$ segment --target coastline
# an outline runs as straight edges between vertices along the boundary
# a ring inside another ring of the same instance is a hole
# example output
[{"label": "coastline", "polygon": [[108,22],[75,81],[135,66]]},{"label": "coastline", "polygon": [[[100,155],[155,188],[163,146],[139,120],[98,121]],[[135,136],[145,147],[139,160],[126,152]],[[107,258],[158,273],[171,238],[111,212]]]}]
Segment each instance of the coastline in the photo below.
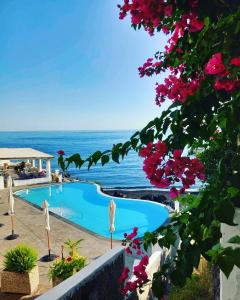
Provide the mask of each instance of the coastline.
[{"label": "coastline", "polygon": [[148,189],[130,189],[126,188],[122,187],[124,188],[102,188],[102,191],[107,194],[111,196],[126,198],[131,198],[143,200],[147,200],[163,204],[169,206],[174,209],[174,201],[170,198],[169,193],[169,191],[154,190]]}]

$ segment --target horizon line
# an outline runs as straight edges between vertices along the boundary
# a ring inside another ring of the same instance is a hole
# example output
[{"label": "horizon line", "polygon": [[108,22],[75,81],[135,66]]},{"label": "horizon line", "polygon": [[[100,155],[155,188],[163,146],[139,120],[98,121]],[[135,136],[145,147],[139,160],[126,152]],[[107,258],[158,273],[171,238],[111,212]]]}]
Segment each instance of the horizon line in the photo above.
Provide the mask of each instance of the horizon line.
[{"label": "horizon line", "polygon": [[129,128],[131,129],[55,129],[47,130],[49,129],[37,130],[28,130],[30,129],[24,130],[0,130],[0,134],[2,132],[64,132],[69,132],[73,131],[78,132],[93,132],[110,131],[136,131],[140,129],[133,128],[135,129]]}]

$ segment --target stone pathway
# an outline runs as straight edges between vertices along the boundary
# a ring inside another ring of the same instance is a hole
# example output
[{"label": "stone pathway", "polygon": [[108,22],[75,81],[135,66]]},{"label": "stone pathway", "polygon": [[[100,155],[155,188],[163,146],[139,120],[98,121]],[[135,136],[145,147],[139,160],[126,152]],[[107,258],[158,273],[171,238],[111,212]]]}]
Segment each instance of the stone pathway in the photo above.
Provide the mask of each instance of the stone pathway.
[{"label": "stone pathway", "polygon": [[[19,234],[19,238],[11,241],[5,239],[5,237],[11,233],[11,225],[10,216],[3,216],[8,210],[8,191],[3,189],[0,193],[0,224],[4,224],[0,229],[0,269],[3,270],[3,255],[11,248],[21,243],[37,248],[40,258],[47,253],[47,249],[46,232],[44,228],[44,220],[42,211],[19,199],[15,199],[15,223],[16,233]],[[60,256],[62,243],[69,238],[73,240],[84,239],[81,244],[80,255],[86,256],[89,263],[109,250],[110,244],[108,240],[93,235],[61,220],[53,216],[50,216],[52,249],[52,252]],[[50,263],[44,263],[39,261],[40,283],[39,289],[35,295],[31,296],[25,296],[0,293],[0,300],[34,299],[38,295],[51,288],[51,284],[48,279],[47,275]],[[114,245],[119,245],[121,242],[114,242]]]}]

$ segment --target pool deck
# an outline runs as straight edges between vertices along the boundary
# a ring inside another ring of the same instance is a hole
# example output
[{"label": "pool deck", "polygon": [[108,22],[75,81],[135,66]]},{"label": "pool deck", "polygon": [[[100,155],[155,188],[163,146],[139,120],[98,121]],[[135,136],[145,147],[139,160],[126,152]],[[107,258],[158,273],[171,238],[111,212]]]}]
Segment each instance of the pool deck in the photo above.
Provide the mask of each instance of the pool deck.
[{"label": "pool deck", "polygon": [[[46,233],[44,223],[44,218],[41,210],[15,197],[15,232],[20,236],[15,240],[5,240],[5,237],[11,233],[11,222],[10,217],[4,215],[8,210],[8,189],[0,190],[0,224],[4,224],[0,229],[0,270],[3,270],[3,255],[11,248],[21,243],[24,243],[37,249],[40,258],[47,253],[47,246]],[[60,256],[62,243],[69,238],[73,240],[84,239],[82,242],[80,251],[81,255],[86,256],[89,263],[106,252],[110,249],[110,243],[107,239],[95,236],[84,230],[82,230],[54,216],[50,216],[52,252]],[[48,279],[47,275],[49,267],[52,263],[44,263],[39,261],[38,263],[40,275],[40,284],[39,289],[35,295],[29,296],[25,296],[13,294],[5,294],[0,292],[0,300],[34,299],[40,294],[51,288],[51,284]],[[114,241],[113,246],[120,245],[120,242]],[[14,191],[21,189],[14,188]],[[63,255],[67,255],[66,250]]]}]

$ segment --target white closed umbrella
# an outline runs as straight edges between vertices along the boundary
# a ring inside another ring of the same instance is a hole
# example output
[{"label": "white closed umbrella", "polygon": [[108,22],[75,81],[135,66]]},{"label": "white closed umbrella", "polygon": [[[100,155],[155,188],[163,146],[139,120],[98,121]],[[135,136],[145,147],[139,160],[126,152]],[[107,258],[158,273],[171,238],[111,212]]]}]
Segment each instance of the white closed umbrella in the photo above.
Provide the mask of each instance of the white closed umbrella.
[{"label": "white closed umbrella", "polygon": [[9,195],[8,201],[9,205],[8,214],[11,218],[12,234],[7,237],[7,239],[15,239],[19,236],[16,234],[14,234],[14,214],[15,216],[14,205],[15,201],[13,196],[12,185],[12,179],[9,175],[8,179]]},{"label": "white closed umbrella", "polygon": [[8,201],[9,203],[9,209],[8,213],[10,216],[15,214],[14,209],[14,199],[12,189],[12,180],[10,176],[8,178],[9,195]]},{"label": "white closed umbrella", "polygon": [[42,205],[44,217],[45,217],[45,229],[48,231],[50,231],[50,227],[49,212],[49,202],[48,204],[47,200],[44,200]]},{"label": "white closed umbrella", "polygon": [[112,235],[115,230],[115,219],[116,205],[114,201],[112,200],[110,200],[109,205],[109,230],[111,237],[111,250],[112,248]]},{"label": "white closed umbrella", "polygon": [[45,222],[45,227],[47,234],[48,251],[48,255],[46,255],[40,260],[45,261],[51,261],[55,259],[56,257],[56,255],[52,254],[51,253],[50,233],[51,228],[50,227],[49,209],[49,204],[47,200],[44,200],[42,204],[43,211]]},{"label": "white closed umbrella", "polygon": [[12,187],[12,180],[11,176],[8,176],[7,181],[7,186],[10,190],[10,187]]}]

